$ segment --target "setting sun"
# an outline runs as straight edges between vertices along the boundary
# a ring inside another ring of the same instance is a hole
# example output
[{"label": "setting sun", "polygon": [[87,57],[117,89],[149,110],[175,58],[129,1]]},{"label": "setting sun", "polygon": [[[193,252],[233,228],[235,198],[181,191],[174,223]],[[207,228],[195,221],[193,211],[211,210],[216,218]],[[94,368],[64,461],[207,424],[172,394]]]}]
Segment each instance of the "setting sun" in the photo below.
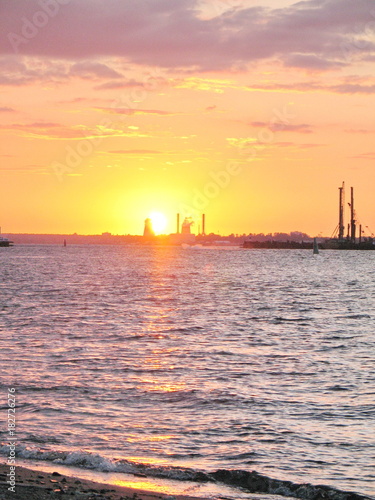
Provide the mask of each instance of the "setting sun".
[{"label": "setting sun", "polygon": [[163,213],[157,212],[153,212],[148,216],[151,220],[153,230],[154,230],[155,234],[161,234],[165,231],[167,224],[167,220]]}]

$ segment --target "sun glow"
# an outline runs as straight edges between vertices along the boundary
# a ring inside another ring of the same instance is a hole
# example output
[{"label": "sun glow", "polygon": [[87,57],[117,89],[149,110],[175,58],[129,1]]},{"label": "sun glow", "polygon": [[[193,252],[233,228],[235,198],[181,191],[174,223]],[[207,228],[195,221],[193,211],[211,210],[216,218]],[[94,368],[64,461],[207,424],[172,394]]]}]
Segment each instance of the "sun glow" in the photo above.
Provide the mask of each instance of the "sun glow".
[{"label": "sun glow", "polygon": [[152,227],[156,235],[157,234],[161,234],[165,231],[167,224],[167,220],[163,213],[157,212],[153,212],[149,215],[149,219],[150,218],[152,223]]}]

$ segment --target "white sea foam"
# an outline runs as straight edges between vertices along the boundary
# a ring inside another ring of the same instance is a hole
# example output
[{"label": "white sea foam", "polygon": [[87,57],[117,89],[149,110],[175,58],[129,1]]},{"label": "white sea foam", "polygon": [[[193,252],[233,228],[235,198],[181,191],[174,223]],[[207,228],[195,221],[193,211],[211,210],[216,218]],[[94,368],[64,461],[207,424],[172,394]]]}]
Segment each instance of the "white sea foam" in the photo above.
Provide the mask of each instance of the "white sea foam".
[{"label": "white sea foam", "polygon": [[[98,454],[81,451],[66,452],[58,451],[45,451],[35,448],[28,448],[22,445],[16,445],[17,458],[50,462],[56,464],[92,470],[99,472],[105,472],[141,475],[145,477],[154,477],[180,481],[186,481],[200,483],[213,483],[223,484],[240,489],[245,492],[274,495],[279,497],[296,498],[303,500],[309,500],[313,498],[329,498],[333,500],[370,500],[372,498],[350,492],[341,491],[327,486],[316,486],[309,484],[298,484],[288,481],[277,480],[257,473],[243,470],[220,470],[213,472],[206,472],[186,468],[157,466],[143,463],[136,463],[125,460],[111,460]],[[0,444],[0,454],[7,455],[8,451],[8,445]]]}]

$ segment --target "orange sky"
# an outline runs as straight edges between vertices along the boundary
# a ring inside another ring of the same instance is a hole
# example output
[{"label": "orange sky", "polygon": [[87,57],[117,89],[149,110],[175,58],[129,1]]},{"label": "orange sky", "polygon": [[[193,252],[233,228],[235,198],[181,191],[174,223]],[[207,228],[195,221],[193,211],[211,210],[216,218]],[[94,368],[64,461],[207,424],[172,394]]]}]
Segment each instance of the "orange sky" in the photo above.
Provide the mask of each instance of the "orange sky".
[{"label": "orange sky", "polygon": [[99,0],[2,0],[0,7],[0,95],[1,173],[0,224],[4,232],[97,234],[106,231],[116,234],[141,234],[144,220],[152,210],[164,213],[169,221],[167,232],[174,232],[176,212],[198,219],[203,211],[207,217],[207,230],[223,234],[301,230],[312,235],[331,235],[338,221],[338,187],[344,179],[347,187],[355,186],[357,216],[363,224],[375,229],[374,170],[375,18],[374,0],[249,1],[224,0],[203,3],[193,0],[109,0],[104,3]]}]

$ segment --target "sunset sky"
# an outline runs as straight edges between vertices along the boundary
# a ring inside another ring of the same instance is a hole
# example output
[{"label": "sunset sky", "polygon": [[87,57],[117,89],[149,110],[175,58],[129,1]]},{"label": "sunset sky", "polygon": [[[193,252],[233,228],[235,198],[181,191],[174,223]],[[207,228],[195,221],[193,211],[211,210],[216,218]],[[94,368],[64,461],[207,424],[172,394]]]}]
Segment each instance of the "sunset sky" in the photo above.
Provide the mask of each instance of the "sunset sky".
[{"label": "sunset sky", "polygon": [[98,234],[107,231],[117,234],[141,234],[145,218],[154,210],[168,218],[167,232],[174,232],[176,212],[198,219],[203,211],[207,215],[207,232],[239,233],[301,230],[312,235],[331,235],[338,219],[338,188],[345,179],[348,199],[350,186],[355,186],[357,215],[363,225],[375,231],[375,111],[375,0],[310,0],[298,2],[283,0],[0,0],[0,145],[1,169],[0,225],[5,232]]}]

